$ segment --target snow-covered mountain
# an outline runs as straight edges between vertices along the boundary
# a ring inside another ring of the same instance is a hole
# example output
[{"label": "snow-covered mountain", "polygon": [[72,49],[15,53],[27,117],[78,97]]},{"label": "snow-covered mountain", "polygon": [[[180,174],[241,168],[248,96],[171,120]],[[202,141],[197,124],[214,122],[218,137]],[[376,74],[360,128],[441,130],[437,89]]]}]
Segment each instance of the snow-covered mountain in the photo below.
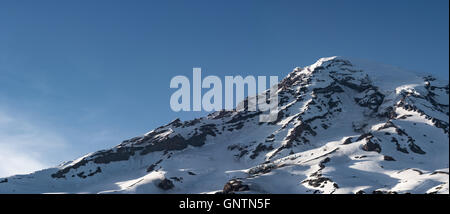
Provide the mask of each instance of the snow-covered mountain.
[{"label": "snow-covered mountain", "polygon": [[279,83],[279,112],[276,122],[261,123],[258,116],[262,112],[240,111],[225,111],[215,112],[205,117],[189,121],[175,120],[144,135],[124,141],[112,149],[95,152],[59,166],[25,175],[19,175],[0,179],[0,193],[232,193],[449,193],[449,89],[448,80],[441,82],[430,76],[421,77],[394,67],[338,57],[321,58],[309,67],[296,68]]}]

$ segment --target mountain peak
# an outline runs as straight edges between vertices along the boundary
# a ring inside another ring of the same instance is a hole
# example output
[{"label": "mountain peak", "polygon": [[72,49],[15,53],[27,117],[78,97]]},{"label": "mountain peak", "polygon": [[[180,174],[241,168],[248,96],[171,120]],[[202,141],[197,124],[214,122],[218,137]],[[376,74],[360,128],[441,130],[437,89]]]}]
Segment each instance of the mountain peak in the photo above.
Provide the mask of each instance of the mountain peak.
[{"label": "mountain peak", "polygon": [[175,120],[141,136],[126,140],[114,148],[89,154],[66,164],[24,176],[19,175],[7,178],[6,182],[0,183],[0,192],[37,192],[145,193],[229,193],[231,183],[240,185],[232,190],[252,193],[448,193],[449,189],[449,144],[448,140],[449,124],[449,90],[448,81],[443,83],[430,76],[422,77],[395,67],[366,61],[334,56],[320,59],[313,64],[302,68],[298,67],[279,83],[279,99],[277,120],[269,123],[262,123],[257,119],[261,112],[241,111],[218,111],[201,118],[187,121]]}]

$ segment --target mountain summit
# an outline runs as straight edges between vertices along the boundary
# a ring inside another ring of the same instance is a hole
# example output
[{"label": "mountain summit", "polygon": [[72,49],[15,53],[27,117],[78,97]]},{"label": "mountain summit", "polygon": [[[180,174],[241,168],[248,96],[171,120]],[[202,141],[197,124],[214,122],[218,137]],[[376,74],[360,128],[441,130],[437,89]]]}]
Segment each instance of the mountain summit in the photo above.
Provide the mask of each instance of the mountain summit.
[{"label": "mountain summit", "polygon": [[113,148],[92,153],[62,165],[25,175],[19,175],[0,179],[0,193],[229,193],[445,193],[449,194],[449,81],[442,82],[431,76],[421,76],[390,66],[339,57],[321,58],[312,65],[302,68],[296,68],[278,84],[279,113],[276,121],[265,123],[259,122],[260,111],[217,111],[205,117],[183,122],[178,119],[138,137],[126,140]]}]

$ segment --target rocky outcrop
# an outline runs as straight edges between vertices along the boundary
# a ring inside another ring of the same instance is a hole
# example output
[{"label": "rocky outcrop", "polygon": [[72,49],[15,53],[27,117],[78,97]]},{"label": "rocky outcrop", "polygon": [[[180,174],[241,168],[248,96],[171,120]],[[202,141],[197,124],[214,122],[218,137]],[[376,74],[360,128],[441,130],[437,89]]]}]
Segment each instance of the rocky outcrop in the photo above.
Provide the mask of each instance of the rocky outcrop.
[{"label": "rocky outcrop", "polygon": [[237,192],[249,191],[250,190],[249,185],[244,184],[242,181],[243,180],[233,179],[229,181],[224,185],[224,187],[222,191],[225,194],[229,194]]},{"label": "rocky outcrop", "polygon": [[175,186],[171,180],[164,178],[166,179],[161,180],[158,184],[157,186],[161,189],[166,191],[171,189],[175,187]]}]

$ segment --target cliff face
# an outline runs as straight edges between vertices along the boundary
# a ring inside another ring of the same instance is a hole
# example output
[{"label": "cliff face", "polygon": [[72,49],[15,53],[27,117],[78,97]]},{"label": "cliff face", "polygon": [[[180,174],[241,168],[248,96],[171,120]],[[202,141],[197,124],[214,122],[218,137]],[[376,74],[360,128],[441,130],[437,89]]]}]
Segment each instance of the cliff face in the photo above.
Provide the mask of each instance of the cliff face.
[{"label": "cliff face", "polygon": [[14,176],[0,180],[0,193],[46,193],[50,192],[91,193],[228,193],[232,192],[259,193],[448,193],[449,174],[449,103],[449,82],[441,82],[430,76],[423,77],[389,66],[336,57],[321,59],[311,66],[296,69],[280,82],[278,91],[279,109],[277,120],[269,123],[258,122],[261,112],[243,111],[225,111],[215,112],[205,117],[189,121],[175,120],[142,136],[126,140],[112,149],[95,152],[68,163],[27,175]]}]

